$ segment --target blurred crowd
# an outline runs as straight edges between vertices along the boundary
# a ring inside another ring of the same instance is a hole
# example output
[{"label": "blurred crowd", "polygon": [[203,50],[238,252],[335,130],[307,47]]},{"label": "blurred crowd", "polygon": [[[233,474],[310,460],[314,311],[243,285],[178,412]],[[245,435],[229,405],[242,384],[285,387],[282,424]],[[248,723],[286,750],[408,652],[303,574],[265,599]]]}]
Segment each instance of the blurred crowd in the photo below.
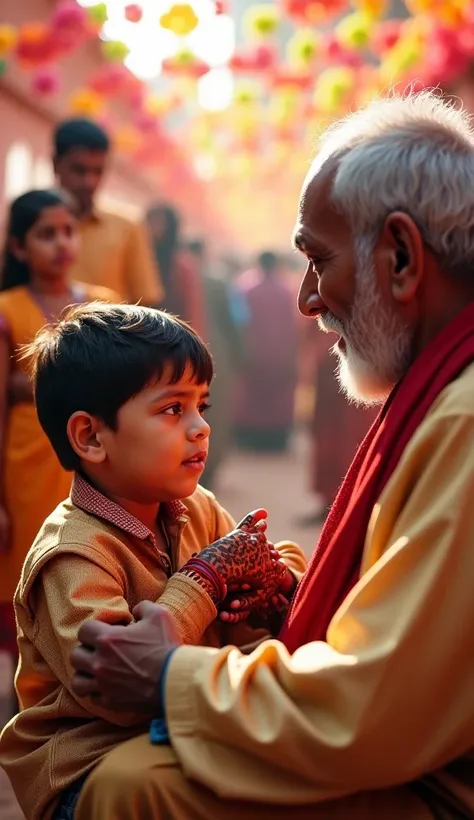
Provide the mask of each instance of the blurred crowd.
[{"label": "blurred crowd", "polygon": [[97,207],[97,195],[106,174],[111,150],[108,134],[96,124],[83,118],[60,122],[52,138],[52,160],[57,184],[56,190],[30,190],[12,202],[6,224],[0,287],[0,445],[2,453],[0,512],[0,647],[15,655],[16,645],[12,599],[25,555],[45,517],[68,495],[71,475],[61,468],[36,416],[26,362],[20,352],[44,324],[58,318],[67,305],[94,300],[138,302],[172,312],[189,322],[208,344],[214,358],[216,375],[212,388],[209,420],[212,430],[210,453],[201,483],[211,491],[217,487],[220,468],[233,447],[266,454],[281,453],[291,447],[295,432],[306,430],[308,481],[315,503],[309,511],[301,511],[302,522],[311,525],[323,518],[357,447],[370,424],[371,412],[349,405],[337,387],[327,335],[315,334],[297,311],[297,293],[303,271],[297,255],[264,248],[252,257],[234,251],[218,252],[206,236],[190,236],[176,208],[163,201],[150,206],[141,225]]}]

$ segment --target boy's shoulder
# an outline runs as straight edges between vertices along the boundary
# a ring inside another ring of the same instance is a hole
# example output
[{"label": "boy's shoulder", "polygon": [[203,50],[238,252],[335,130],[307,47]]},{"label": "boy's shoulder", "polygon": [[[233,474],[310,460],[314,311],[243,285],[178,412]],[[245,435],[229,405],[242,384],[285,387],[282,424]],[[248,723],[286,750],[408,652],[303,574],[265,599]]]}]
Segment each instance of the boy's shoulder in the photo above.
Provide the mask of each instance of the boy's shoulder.
[{"label": "boy's shoulder", "polygon": [[[105,521],[78,507],[68,498],[63,502],[47,517],[28,552],[24,562],[17,594],[23,597],[29,590],[43,567],[49,560],[62,553],[79,554],[108,569],[112,569],[116,563],[110,559],[122,542],[116,529]],[[110,557],[106,547],[110,546]]]}]

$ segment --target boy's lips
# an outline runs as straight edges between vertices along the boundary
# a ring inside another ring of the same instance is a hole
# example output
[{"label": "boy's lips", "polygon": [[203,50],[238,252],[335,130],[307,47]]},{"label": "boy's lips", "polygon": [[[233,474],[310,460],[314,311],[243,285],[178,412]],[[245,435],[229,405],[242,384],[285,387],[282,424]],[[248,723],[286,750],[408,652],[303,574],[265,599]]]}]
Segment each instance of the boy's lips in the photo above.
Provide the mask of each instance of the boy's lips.
[{"label": "boy's lips", "polygon": [[203,470],[204,468],[208,453],[207,454],[207,450],[200,450],[182,462],[182,465],[191,469],[198,470]]}]

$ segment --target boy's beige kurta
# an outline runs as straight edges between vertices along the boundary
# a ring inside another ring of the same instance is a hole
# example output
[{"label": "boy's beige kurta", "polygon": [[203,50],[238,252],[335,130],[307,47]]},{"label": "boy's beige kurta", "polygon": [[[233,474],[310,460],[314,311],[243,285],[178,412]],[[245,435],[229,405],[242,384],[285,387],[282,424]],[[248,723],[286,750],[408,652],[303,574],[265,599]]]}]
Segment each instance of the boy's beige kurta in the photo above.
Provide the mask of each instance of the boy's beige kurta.
[{"label": "boy's beige kurta", "polygon": [[[166,710],[171,741],[184,774],[226,799],[260,802],[260,817],[272,817],[272,804],[292,806],[321,802],[357,793],[372,793],[372,800],[347,800],[347,820],[386,820],[386,791],[381,791],[379,803],[372,791],[407,783],[433,808],[433,818],[474,818],[474,368],[474,364],[444,390],[410,443],[374,511],[367,538],[361,579],[331,622],[327,643],[315,642],[302,647],[291,658],[278,641],[264,642],[251,656],[244,657],[235,649],[179,648],[173,656],[166,677]],[[140,817],[132,811],[139,794],[157,805],[152,817],[203,818],[201,810],[181,803],[175,793],[175,812],[160,814],[161,797],[177,785],[177,767],[162,768],[163,750],[149,746],[142,750],[142,773],[132,772],[140,792],[116,787],[124,808],[115,817]],[[83,820],[108,783],[113,791],[113,762],[120,765],[119,750],[95,772],[78,806],[78,819]],[[234,816],[225,802],[213,797],[212,820]],[[402,820],[421,816],[416,806],[397,815]],[[321,816],[342,817],[336,804]]]},{"label": "boy's beige kurta", "polygon": [[[215,625],[216,608],[203,588],[189,578],[176,574],[169,578],[158,557],[153,535],[139,522],[88,485],[82,478],[75,477],[71,498],[57,509],[46,521],[27,557],[15,599],[15,607],[20,633],[20,662],[16,683],[22,710],[5,729],[0,744],[0,761],[10,778],[27,820],[48,820],[52,815],[59,793],[86,772],[114,746],[147,730],[150,721],[141,714],[120,714],[102,709],[88,700],[80,701],[71,693],[72,670],[69,659],[77,640],[79,626],[89,617],[112,623],[131,623],[131,609],[142,600],[158,600],[171,611],[186,642],[217,647],[233,641],[242,645],[255,639],[255,630],[239,628],[238,639],[230,627]],[[189,499],[164,506],[162,514],[169,545],[172,572],[179,568],[195,553],[233,529],[234,521],[209,492],[199,488]],[[290,542],[277,545],[284,560],[298,578],[306,564],[301,550]],[[102,510],[103,517],[91,514]]]}]

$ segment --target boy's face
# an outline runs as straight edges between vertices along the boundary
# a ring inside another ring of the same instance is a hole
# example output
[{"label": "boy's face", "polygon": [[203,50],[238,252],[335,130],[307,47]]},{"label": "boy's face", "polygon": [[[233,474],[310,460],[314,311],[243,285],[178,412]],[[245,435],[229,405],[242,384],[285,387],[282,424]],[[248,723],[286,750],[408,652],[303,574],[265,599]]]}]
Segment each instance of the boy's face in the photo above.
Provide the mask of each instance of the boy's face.
[{"label": "boy's face", "polygon": [[208,384],[197,384],[192,377],[192,370],[188,368],[179,382],[171,385],[165,374],[162,380],[145,388],[135,397],[122,406],[118,413],[116,431],[103,426],[97,435],[106,457],[94,470],[98,480],[116,500],[125,499],[138,504],[153,504],[188,497],[194,492],[204,469],[208,452],[210,428],[203,416],[208,406],[209,388]]}]

